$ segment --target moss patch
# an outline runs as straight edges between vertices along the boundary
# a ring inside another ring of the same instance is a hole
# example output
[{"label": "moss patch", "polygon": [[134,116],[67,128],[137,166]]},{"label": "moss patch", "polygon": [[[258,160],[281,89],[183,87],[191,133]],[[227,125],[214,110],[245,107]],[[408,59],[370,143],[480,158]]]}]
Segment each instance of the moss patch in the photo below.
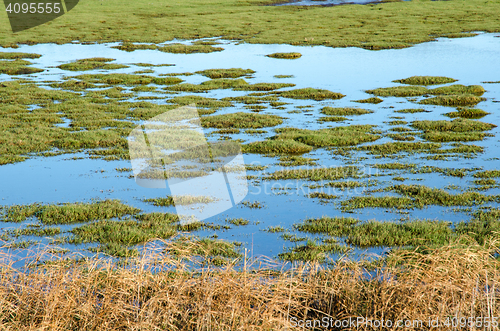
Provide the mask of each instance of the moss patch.
[{"label": "moss patch", "polygon": [[259,128],[275,126],[280,124],[284,121],[278,116],[274,115],[266,115],[250,113],[245,113],[239,112],[235,113],[205,117],[201,119],[202,125],[203,127],[224,128]]},{"label": "moss patch", "polygon": [[395,82],[404,84],[415,85],[434,85],[451,83],[457,81],[456,79],[440,76],[413,76],[408,78],[392,81]]},{"label": "moss patch", "polygon": [[237,78],[245,76],[248,76],[254,73],[255,73],[255,71],[250,69],[232,68],[230,69],[210,69],[201,71],[197,71],[196,73],[212,79],[223,78]]},{"label": "moss patch", "polygon": [[379,98],[375,97],[372,97],[370,98],[358,100],[353,101],[355,102],[360,103],[366,103],[377,104],[383,102],[383,100]]},{"label": "moss patch", "polygon": [[320,112],[326,115],[347,116],[356,115],[360,115],[374,113],[372,112],[374,111],[365,109],[348,107],[337,108],[329,107],[323,107]]},{"label": "moss patch", "polygon": [[84,59],[77,60],[73,62],[60,65],[57,67],[64,70],[76,71],[97,70],[95,69],[109,70],[125,68],[129,66],[120,64],[113,63],[109,63],[116,59],[104,58],[88,58]]},{"label": "moss patch", "polygon": [[221,47],[214,47],[210,45],[199,45],[201,44],[194,45],[174,44],[171,44],[164,46],[156,48],[160,51],[170,53],[182,54],[203,53],[209,53],[221,51],[225,49]]},{"label": "moss patch", "polygon": [[284,139],[282,140],[269,140],[254,142],[242,146],[242,151],[248,153],[254,153],[277,154],[301,154],[306,153],[311,151],[313,147],[290,139]]},{"label": "moss patch", "polygon": [[329,99],[340,99],[346,96],[340,93],[332,92],[327,90],[311,88],[304,88],[302,89],[296,89],[287,91],[277,92],[282,97],[296,99],[309,99],[319,101]]},{"label": "moss patch", "polygon": [[282,59],[296,59],[301,57],[303,55],[300,53],[294,52],[291,52],[287,53],[274,53],[266,55],[268,57]]},{"label": "moss patch", "polygon": [[446,96],[439,96],[425,99],[420,101],[419,104],[424,104],[437,105],[457,107],[458,106],[474,106],[480,102],[487,99],[477,96],[473,95],[448,95]]}]

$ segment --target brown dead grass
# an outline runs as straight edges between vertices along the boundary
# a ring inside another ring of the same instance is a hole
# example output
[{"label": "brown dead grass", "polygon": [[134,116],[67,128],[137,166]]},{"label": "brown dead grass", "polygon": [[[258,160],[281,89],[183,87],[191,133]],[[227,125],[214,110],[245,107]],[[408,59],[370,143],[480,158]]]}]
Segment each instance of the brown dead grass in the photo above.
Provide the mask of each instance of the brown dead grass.
[{"label": "brown dead grass", "polygon": [[[183,251],[176,249],[176,256],[162,251],[151,252],[126,267],[94,259],[82,260],[78,263],[62,262],[33,267],[28,271],[18,271],[5,262],[0,267],[0,328],[6,330],[284,330],[290,326],[288,318],[319,319],[326,317],[341,319],[358,316],[384,320],[417,319],[425,322],[430,318],[481,316],[485,317],[498,316],[497,299],[500,261],[491,257],[497,251],[495,244],[476,245],[464,238],[444,247],[415,251],[401,250],[391,253],[380,266],[376,263],[340,261],[327,268],[309,264],[278,270],[254,264],[252,269],[231,264],[225,267],[202,267],[191,258],[181,259],[192,247]],[[163,271],[150,272],[150,266]],[[369,330],[360,325],[356,330]],[[367,279],[367,270],[374,276]]]}]

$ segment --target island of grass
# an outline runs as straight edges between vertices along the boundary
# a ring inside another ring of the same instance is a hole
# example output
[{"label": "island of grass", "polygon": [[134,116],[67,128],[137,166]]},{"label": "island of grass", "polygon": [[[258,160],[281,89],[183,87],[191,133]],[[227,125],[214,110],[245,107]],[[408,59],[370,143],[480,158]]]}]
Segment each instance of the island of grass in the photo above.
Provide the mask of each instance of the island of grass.
[{"label": "island of grass", "polygon": [[77,71],[83,71],[100,69],[105,70],[111,70],[115,69],[128,68],[128,66],[126,65],[114,63],[108,63],[116,60],[115,59],[109,58],[103,58],[98,57],[94,58],[89,58],[77,60],[69,63],[63,64],[57,67],[64,70]]},{"label": "island of grass", "polygon": [[156,48],[160,51],[170,53],[182,54],[203,53],[209,53],[222,51],[225,49],[221,47],[214,47],[210,45],[203,45],[199,44],[193,45],[186,45],[184,44],[177,43],[173,44],[170,44]]},{"label": "island of grass", "polygon": [[392,81],[394,82],[403,84],[414,85],[434,85],[451,83],[457,81],[456,79],[440,76],[413,76],[408,78],[396,80]]},{"label": "island of grass", "polygon": [[249,113],[238,112],[229,114],[209,116],[202,118],[201,121],[203,127],[220,128],[248,128],[259,129],[265,127],[270,127],[278,125],[284,123],[281,117],[274,115],[265,115],[261,114]]},{"label": "island of grass", "polygon": [[41,72],[45,70],[33,67],[29,67],[32,63],[28,61],[19,58],[15,58],[12,62],[12,60],[0,59],[0,74],[15,75],[20,75],[31,74]]},{"label": "island of grass", "polygon": [[328,90],[311,88],[304,88],[300,89],[297,89],[279,92],[273,92],[282,97],[296,99],[309,99],[319,101],[329,99],[333,100],[338,99],[345,97],[345,95],[336,92],[332,92]]},{"label": "island of grass", "polygon": [[459,118],[477,119],[481,118],[489,114],[491,114],[480,109],[468,108],[462,108],[460,107],[456,110],[458,111],[446,113],[444,115],[449,117],[452,118],[461,117]]},{"label": "island of grass", "polygon": [[268,57],[282,59],[297,59],[301,57],[302,55],[301,53],[295,52],[291,52],[287,53],[274,53],[266,55]]},{"label": "island of grass", "polygon": [[234,68],[229,68],[231,69],[209,69],[201,71],[196,71],[196,73],[212,79],[223,78],[239,78],[245,76],[249,76],[254,73],[255,73],[255,71],[250,69]]},{"label": "island of grass", "polygon": [[374,113],[372,112],[374,111],[365,109],[348,107],[338,108],[330,107],[329,106],[321,108],[321,113],[322,113],[326,115],[347,116],[354,115],[360,115]]}]

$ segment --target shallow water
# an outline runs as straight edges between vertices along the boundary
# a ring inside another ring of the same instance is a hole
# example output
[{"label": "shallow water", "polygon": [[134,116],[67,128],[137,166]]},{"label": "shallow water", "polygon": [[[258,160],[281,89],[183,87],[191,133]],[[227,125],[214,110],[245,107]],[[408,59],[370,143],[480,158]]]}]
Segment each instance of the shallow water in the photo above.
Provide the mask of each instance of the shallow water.
[{"label": "shallow water", "polygon": [[[117,43],[107,44],[83,45],[76,43],[63,45],[47,44],[30,46],[24,45],[12,51],[43,54],[41,58],[33,60],[35,66],[47,70],[29,77],[36,81],[56,80],[83,73],[60,70],[54,66],[81,58],[100,57],[115,58],[117,63],[128,64],[142,62],[154,64],[173,63],[172,67],[153,67],[155,74],[188,72],[216,68],[248,68],[256,71],[252,78],[246,79],[249,83],[270,82],[288,82],[297,84],[294,88],[311,87],[325,89],[346,94],[342,100],[322,101],[282,99],[290,104],[283,110],[268,108],[262,114],[276,114],[286,118],[280,127],[295,127],[313,129],[351,124],[374,124],[387,131],[391,116],[404,116],[407,122],[423,119],[448,119],[441,114],[455,110],[451,107],[418,105],[403,98],[387,97],[379,104],[359,104],[351,101],[371,97],[364,90],[399,85],[390,81],[417,75],[448,76],[459,80],[455,84],[480,84],[488,91],[483,95],[488,101],[481,102],[477,107],[491,113],[480,120],[500,125],[500,84],[481,84],[484,81],[498,81],[500,77],[498,58],[500,51],[500,38],[495,38],[498,34],[480,34],[475,37],[456,39],[442,39],[404,49],[372,51],[356,48],[338,48],[277,45],[239,44],[223,41],[224,51],[207,54],[172,54],[149,50],[138,50],[130,53],[111,48]],[[84,154],[69,154],[53,157],[35,157],[24,162],[0,166],[0,205],[88,201],[95,199],[117,199],[147,211],[174,211],[173,207],[154,207],[140,200],[169,195],[168,189],[149,189],[138,186],[128,173],[117,172],[115,168],[130,167],[130,161],[108,161],[90,159]],[[253,209],[240,205],[205,221],[224,225],[224,219],[243,217],[252,221],[248,226],[234,226],[228,231],[216,231],[219,238],[239,241],[255,255],[274,256],[295,244],[282,240],[278,235],[262,231],[270,226],[280,225],[291,230],[292,225],[308,218],[341,215],[339,199],[325,205],[307,197],[309,181],[265,181],[258,183],[251,181],[247,201],[261,201],[265,206],[261,209]],[[377,179],[381,186],[391,185],[393,175],[386,175],[369,165],[386,162],[405,162],[444,167],[496,169],[500,150],[497,127],[490,132],[496,136],[474,143],[486,148],[484,153],[473,159],[460,159],[449,161],[429,161],[416,154],[399,160],[377,159],[363,153],[358,154],[369,158],[357,163],[365,173],[380,176],[361,180]],[[470,218],[467,213],[436,206],[412,210],[409,215],[377,209],[362,209],[348,215],[364,220],[395,221],[405,217],[447,220],[457,222]],[[346,122],[320,124],[317,119],[323,116],[318,110],[324,106],[354,106],[374,110],[373,114],[354,116]],[[404,184],[416,184],[442,188],[451,184],[466,188],[471,186],[472,177],[456,178],[433,173],[429,174],[402,175],[409,178]],[[353,161],[336,156],[324,149],[316,149],[303,156],[317,158],[319,166],[341,166]],[[275,164],[277,159],[248,153],[244,158],[246,164],[268,164],[267,172],[282,169]],[[198,95],[217,98],[244,95],[248,93],[229,90],[215,90]],[[264,55],[276,52],[300,52],[302,57],[295,60],[272,59]],[[249,142],[275,135],[270,127],[267,134],[257,135],[238,134],[231,137]],[[346,197],[363,195],[364,188],[353,190],[327,192]],[[400,114],[393,111],[405,108],[425,108],[432,113]],[[189,83],[199,83],[208,79],[200,75],[179,76]],[[309,113],[287,113],[297,106],[313,105]],[[218,110],[219,114],[248,110],[239,105]],[[131,73],[145,68],[131,65],[128,69],[113,70],[112,73]],[[146,92],[140,96],[159,95],[162,99],[149,101],[163,103],[169,95]],[[288,184],[287,194],[277,194],[277,188]],[[293,75],[293,78],[277,79],[273,75]],[[215,231],[199,231],[198,235],[213,235]],[[14,228],[20,225],[3,223],[2,228]],[[500,189],[490,189],[486,194],[500,194]],[[0,81],[11,79],[6,75],[0,75]],[[84,73],[103,73],[99,69]],[[368,252],[381,252],[383,249],[372,249]],[[194,93],[180,93],[172,96],[189,95]],[[377,144],[391,139],[378,139]],[[249,170],[248,175],[260,175]],[[70,125],[68,120],[60,126]]]}]

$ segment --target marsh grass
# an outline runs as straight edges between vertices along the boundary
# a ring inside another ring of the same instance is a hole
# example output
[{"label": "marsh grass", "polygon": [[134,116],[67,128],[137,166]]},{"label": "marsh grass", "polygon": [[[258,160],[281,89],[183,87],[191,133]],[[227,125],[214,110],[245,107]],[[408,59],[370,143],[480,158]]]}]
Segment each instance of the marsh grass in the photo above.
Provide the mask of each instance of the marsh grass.
[{"label": "marsh grass", "polygon": [[2,215],[1,220],[5,222],[22,222],[34,216],[45,225],[62,224],[68,224],[115,218],[120,218],[128,215],[132,215],[138,213],[139,209],[121,203],[117,200],[104,200],[90,203],[68,203],[56,205],[43,205],[39,204],[23,205],[16,205],[5,207]]},{"label": "marsh grass", "polygon": [[118,74],[85,74],[71,77],[71,79],[77,79],[81,81],[92,83],[97,83],[113,85],[125,85],[129,86],[154,84],[161,85],[170,85],[182,83],[182,79],[175,77],[157,77],[144,75],[122,74]]},{"label": "marsh grass", "polygon": [[287,87],[294,87],[295,85],[296,84],[288,83],[258,83],[254,84],[250,84],[239,87],[234,88],[234,90],[241,91],[271,91]]},{"label": "marsh grass", "polygon": [[274,53],[266,55],[268,57],[282,59],[296,59],[301,57],[303,55],[300,53],[295,52],[292,52],[288,53]]},{"label": "marsh grass", "polygon": [[282,97],[296,99],[309,99],[319,101],[329,99],[342,99],[345,95],[327,90],[311,88],[301,88],[303,89],[286,90],[288,91],[276,92]]},{"label": "marsh grass", "polygon": [[268,140],[253,142],[242,146],[242,151],[246,153],[276,154],[301,154],[310,152],[314,148],[306,144],[289,139],[276,139],[274,140]]},{"label": "marsh grass", "polygon": [[394,80],[393,82],[412,85],[434,85],[451,83],[457,81],[457,80],[452,78],[440,76],[414,76],[407,78],[398,80]]},{"label": "marsh grass", "polygon": [[0,60],[6,60],[4,59],[11,60],[28,58],[33,59],[40,58],[41,56],[40,54],[32,53],[11,52],[10,52],[0,52]]},{"label": "marsh grass", "polygon": [[470,95],[464,94],[462,95],[452,95],[440,96],[429,98],[419,101],[419,104],[423,104],[438,105],[455,107],[460,106],[474,106],[481,102],[487,99],[474,95]]},{"label": "marsh grass", "polygon": [[[404,318],[426,320],[444,316],[468,316],[472,311],[483,317],[496,310],[498,299],[492,287],[498,282],[498,261],[492,257],[497,251],[495,244],[490,241],[481,246],[463,239],[439,248],[424,247],[420,250],[395,250],[379,263],[343,261],[327,267],[314,264],[296,264],[281,268],[264,260],[248,261],[247,268],[242,268],[231,262],[225,267],[206,265],[206,257],[217,251],[213,243],[197,241],[167,244],[165,251],[151,250],[121,266],[106,260],[92,259],[69,260],[53,257],[51,262],[33,266],[29,271],[21,271],[4,262],[2,269],[0,288],[3,300],[0,318],[5,327],[32,329],[50,325],[81,330],[111,330],[135,328],[143,330],[167,329],[190,330],[246,328],[284,330],[290,327],[290,317],[304,320],[335,316],[341,320],[353,316],[370,316],[393,320]],[[311,257],[322,257],[317,251],[327,252],[330,247],[311,242],[295,251],[309,252]],[[46,252],[41,258],[52,256]],[[359,330],[370,330],[363,326]]]},{"label": "marsh grass", "polygon": [[403,109],[394,111],[397,113],[418,113],[427,112],[431,112],[431,111],[420,108],[416,109],[417,108],[410,108],[406,109]]},{"label": "marsh grass", "polygon": [[411,154],[414,153],[436,153],[441,146],[441,144],[437,143],[411,142],[387,142],[389,143],[369,145],[358,147],[360,150],[364,150],[371,154],[380,155],[386,155],[397,154],[403,152]]},{"label": "marsh grass", "polygon": [[347,116],[356,115],[360,115],[374,113],[372,112],[374,111],[365,109],[348,107],[339,108],[329,107],[328,106],[321,109],[321,113],[322,113],[326,115]]},{"label": "marsh grass", "polygon": [[115,59],[107,58],[88,58],[86,59],[82,59],[78,60],[68,63],[60,65],[57,67],[64,70],[76,71],[97,70],[95,69],[110,70],[128,68],[128,66],[126,65],[114,63],[108,63],[116,60]]},{"label": "marsh grass", "polygon": [[198,204],[202,203],[203,204],[210,203],[216,201],[214,198],[206,196],[198,196],[185,195],[181,196],[175,196],[175,201],[173,197],[149,198],[142,201],[150,203],[156,206],[174,206],[176,202],[178,205],[183,205]]},{"label": "marsh grass", "polygon": [[383,96],[406,97],[421,96],[429,93],[429,90],[427,88],[420,86],[397,86],[395,87],[379,88],[371,90],[367,90],[366,92],[378,96]]},{"label": "marsh grass", "polygon": [[209,69],[201,71],[197,71],[196,73],[212,79],[223,78],[238,78],[246,76],[250,76],[250,75],[255,73],[255,71],[251,69],[233,68],[229,68],[231,69]]},{"label": "marsh grass", "polygon": [[268,174],[261,178],[267,180],[279,180],[296,179],[316,181],[327,180],[335,180],[351,178],[357,178],[361,175],[358,167],[354,166],[346,166],[342,167],[329,167],[331,168],[324,167],[320,168],[300,169],[291,169],[279,170]]},{"label": "marsh grass", "polygon": [[215,108],[215,109],[233,106],[232,102],[219,100],[213,98],[209,98],[193,95],[188,95],[186,96],[181,96],[172,98],[167,100],[170,103],[174,103],[180,105],[187,105],[194,104],[198,107],[209,108]]},{"label": "marsh grass", "polygon": [[225,49],[221,47],[214,47],[210,45],[204,45],[198,44],[194,45],[176,44],[168,44],[170,45],[163,46],[156,48],[160,51],[170,53],[182,54],[203,53],[209,53],[222,51]]},{"label": "marsh grass", "polygon": [[429,94],[438,95],[453,95],[470,94],[480,96],[484,94],[485,90],[482,86],[478,85],[474,85],[466,86],[459,84],[455,84],[453,85],[445,86],[429,90]]},{"label": "marsh grass", "polygon": [[353,101],[359,103],[365,103],[378,104],[384,101],[381,99],[376,97],[372,97],[370,98],[362,99]]},{"label": "marsh grass", "polygon": [[33,67],[29,67],[32,63],[28,61],[20,59],[15,59],[13,60],[0,60],[0,74],[15,75],[20,75],[31,74],[41,72],[45,70]]},{"label": "marsh grass", "polygon": [[264,115],[260,114],[250,113],[237,112],[228,114],[203,117],[201,121],[203,127],[220,128],[252,128],[257,129],[265,127],[270,127],[278,125],[284,121],[279,116],[273,115]]},{"label": "marsh grass", "polygon": [[284,261],[304,261],[325,262],[327,259],[329,253],[344,253],[349,250],[347,247],[339,245],[335,243],[320,244],[317,242],[312,240],[308,240],[305,244],[296,246],[278,255],[279,258]]},{"label": "marsh grass", "polygon": [[481,118],[489,114],[491,114],[480,109],[468,108],[458,108],[458,110],[454,112],[445,113],[444,115],[449,117],[452,118],[461,117],[459,118],[477,119]]},{"label": "marsh grass", "polygon": [[279,134],[273,139],[291,139],[315,147],[320,147],[333,146],[337,147],[346,146],[351,146],[367,142],[375,141],[381,137],[373,133],[373,126],[369,125],[351,125],[326,129],[314,130],[290,128],[281,128],[275,130]]},{"label": "marsh grass", "polygon": [[112,46],[112,48],[118,49],[124,51],[131,52],[137,50],[155,50],[159,47],[157,45],[149,44],[139,44],[127,43],[123,43],[120,45],[116,46]]}]

